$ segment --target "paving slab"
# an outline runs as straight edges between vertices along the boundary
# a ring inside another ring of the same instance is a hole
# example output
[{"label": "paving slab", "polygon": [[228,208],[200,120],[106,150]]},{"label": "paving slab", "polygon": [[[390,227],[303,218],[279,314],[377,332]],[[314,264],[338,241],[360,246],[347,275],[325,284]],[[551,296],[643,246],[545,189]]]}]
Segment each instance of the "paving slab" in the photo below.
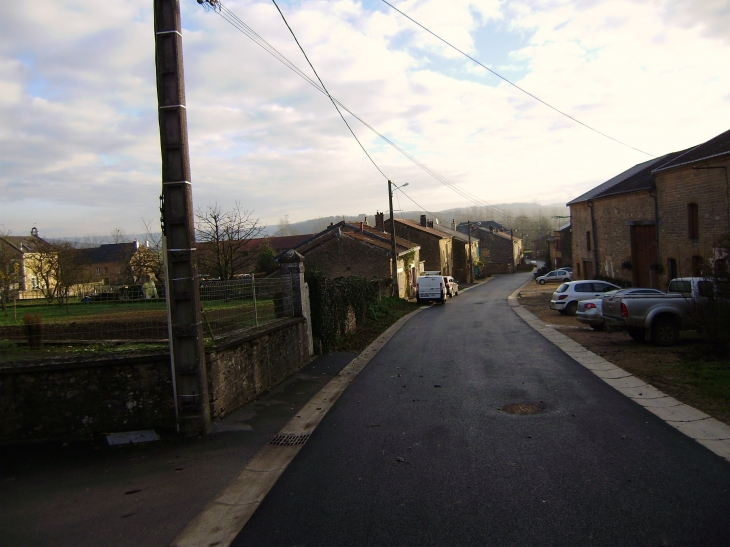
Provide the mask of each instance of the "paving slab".
[{"label": "paving slab", "polygon": [[693,422],[710,418],[710,416],[692,407],[685,404],[663,407],[647,407],[648,410],[662,419],[669,422]]}]

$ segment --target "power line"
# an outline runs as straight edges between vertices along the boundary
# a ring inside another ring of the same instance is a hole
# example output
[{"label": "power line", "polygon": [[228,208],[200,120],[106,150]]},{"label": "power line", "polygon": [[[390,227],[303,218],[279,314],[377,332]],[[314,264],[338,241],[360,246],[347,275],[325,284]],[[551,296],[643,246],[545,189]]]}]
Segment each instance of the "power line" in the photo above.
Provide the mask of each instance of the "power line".
[{"label": "power line", "polygon": [[[212,10],[242,33],[320,92],[326,95],[341,108],[350,114],[379,137],[402,154],[426,173],[463,198],[477,206],[501,216],[506,219],[515,219],[512,215],[505,210],[486,202],[475,195],[460,187],[420,161],[361,118],[341,102],[332,96],[321,86],[251,28],[234,13],[216,0],[197,0],[207,10]],[[348,123],[348,128],[352,131]]]},{"label": "power line", "polygon": [[319,76],[299,42],[297,38],[275,0],[272,1],[298,46],[318,80],[340,116],[359,145],[370,161],[386,180],[389,179],[378,166],[364,147],[356,135],[343,115],[335,101],[327,90],[323,82]]},{"label": "power line", "polygon": [[381,0],[387,5],[436,38],[472,61],[515,88],[555,111],[590,130],[617,143],[651,157],[657,157],[652,154],[643,151],[608,135],[586,124],[553,106],[489,68],[476,59],[467,54],[420,23],[416,21],[411,17],[391,4],[386,0]]}]

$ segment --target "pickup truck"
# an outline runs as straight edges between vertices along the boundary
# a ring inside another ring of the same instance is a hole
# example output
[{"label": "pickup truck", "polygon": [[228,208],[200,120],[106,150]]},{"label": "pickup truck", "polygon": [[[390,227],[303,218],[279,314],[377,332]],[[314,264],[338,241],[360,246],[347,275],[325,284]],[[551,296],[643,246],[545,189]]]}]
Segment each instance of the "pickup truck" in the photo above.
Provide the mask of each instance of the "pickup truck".
[{"label": "pickup truck", "polygon": [[640,341],[647,340],[659,346],[670,346],[677,343],[680,331],[695,328],[694,319],[694,312],[698,304],[715,297],[728,298],[728,289],[725,282],[718,282],[698,277],[673,279],[670,283],[666,294],[662,295],[621,294],[605,296],[602,301],[602,313],[606,327],[610,330],[625,329],[634,340]]}]

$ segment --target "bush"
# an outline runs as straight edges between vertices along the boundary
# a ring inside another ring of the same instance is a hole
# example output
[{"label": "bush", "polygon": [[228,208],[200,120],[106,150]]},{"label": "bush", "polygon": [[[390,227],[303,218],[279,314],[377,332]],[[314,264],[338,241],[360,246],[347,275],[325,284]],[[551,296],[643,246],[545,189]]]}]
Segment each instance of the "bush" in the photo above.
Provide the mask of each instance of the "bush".
[{"label": "bush", "polygon": [[319,339],[322,345],[322,351],[328,351],[346,331],[351,309],[357,323],[361,322],[367,315],[376,316],[383,311],[379,306],[380,298],[379,281],[370,281],[360,277],[352,277],[329,279],[317,271],[305,272],[305,280],[309,286],[313,336]]}]

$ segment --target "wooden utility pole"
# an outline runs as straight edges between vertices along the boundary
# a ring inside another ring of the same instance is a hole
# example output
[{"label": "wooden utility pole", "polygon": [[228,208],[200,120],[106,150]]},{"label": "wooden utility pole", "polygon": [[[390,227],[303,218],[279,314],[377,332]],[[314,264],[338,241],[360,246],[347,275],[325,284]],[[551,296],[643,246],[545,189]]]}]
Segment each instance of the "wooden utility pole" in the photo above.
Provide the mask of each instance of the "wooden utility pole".
[{"label": "wooden utility pole", "polygon": [[468,279],[470,283],[474,284],[474,273],[473,262],[472,251],[471,230],[471,226],[470,221],[467,221],[468,234],[469,254],[469,275]]},{"label": "wooden utility pole", "polygon": [[195,247],[192,195],[185,99],[180,9],[178,0],[154,0],[155,49],[158,103],[162,166],[161,217],[166,274],[165,278],[169,328],[170,348],[178,431],[207,433],[210,428],[210,417],[199,289],[194,253]]},{"label": "wooden utility pole", "polygon": [[400,294],[399,291],[397,269],[397,253],[396,246],[395,223],[392,196],[393,198],[392,182],[388,179],[389,204],[391,224],[391,253],[393,284],[395,292],[394,296],[399,298]]}]

